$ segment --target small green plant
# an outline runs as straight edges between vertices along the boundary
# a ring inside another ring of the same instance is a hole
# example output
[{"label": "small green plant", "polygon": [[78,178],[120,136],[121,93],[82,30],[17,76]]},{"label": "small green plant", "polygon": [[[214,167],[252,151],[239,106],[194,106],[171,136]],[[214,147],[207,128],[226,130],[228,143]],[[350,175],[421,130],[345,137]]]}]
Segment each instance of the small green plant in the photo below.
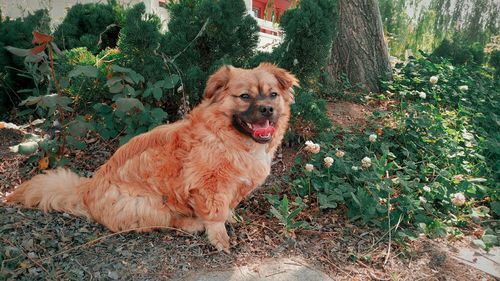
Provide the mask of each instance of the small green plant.
[{"label": "small green plant", "polygon": [[50,18],[47,10],[39,10],[23,18],[11,19],[2,17],[0,20],[0,112],[6,112],[28,96],[30,93],[16,92],[21,89],[25,89],[28,86],[34,86],[30,74],[20,75],[19,71],[25,69],[25,57],[17,56],[4,47],[13,46],[20,48],[27,49],[32,47],[31,39],[33,30],[38,30],[47,33],[50,29]]},{"label": "small green plant", "polygon": [[[33,36],[34,47],[30,49],[24,49],[8,46],[7,50],[20,57],[24,57],[27,70],[22,73],[27,77],[32,78],[35,88],[20,90],[20,92],[31,94],[19,105],[30,107],[20,113],[23,115],[30,114],[45,118],[42,127],[47,134],[40,136],[30,136],[27,141],[13,148],[21,153],[31,155],[30,161],[38,161],[38,165],[41,170],[64,164],[66,160],[64,157],[67,147],[81,149],[85,147],[85,143],[77,138],[85,134],[90,127],[83,117],[68,118],[73,111],[70,105],[73,101],[70,97],[63,95],[63,88],[68,86],[61,82],[70,79],[73,72],[70,73],[68,78],[64,79],[56,74],[55,61],[64,57],[54,42],[52,36],[34,31]],[[33,154],[40,148],[40,153]],[[35,106],[34,110],[31,106]]]},{"label": "small green plant", "polygon": [[154,83],[148,82],[143,91],[144,77],[131,69],[122,67],[113,64],[110,68],[110,75],[106,85],[113,96],[111,100],[115,101],[111,105],[106,103],[98,103],[93,106],[96,113],[96,129],[104,139],[110,139],[125,133],[120,139],[120,144],[124,143],[134,136],[148,131],[164,122],[168,116],[166,112],[155,105],[166,99],[165,93],[169,90],[174,89],[180,78],[176,75],[166,75],[165,78]]},{"label": "small green plant", "polygon": [[296,218],[304,208],[305,205],[298,196],[295,205],[298,205],[294,209],[290,208],[288,198],[285,194],[283,198],[280,202],[278,199],[276,206],[271,206],[271,210],[270,210],[274,217],[278,219],[283,227],[283,231],[284,235],[288,237],[293,234],[294,229],[299,228],[308,228],[309,224],[304,221],[296,221]]}]

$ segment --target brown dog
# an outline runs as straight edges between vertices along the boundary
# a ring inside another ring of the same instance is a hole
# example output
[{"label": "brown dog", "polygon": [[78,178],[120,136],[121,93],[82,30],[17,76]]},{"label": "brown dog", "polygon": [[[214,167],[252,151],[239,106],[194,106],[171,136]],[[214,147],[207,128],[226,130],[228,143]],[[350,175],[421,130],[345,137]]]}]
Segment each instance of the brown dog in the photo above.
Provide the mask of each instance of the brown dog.
[{"label": "brown dog", "polygon": [[271,160],[286,131],[290,114],[290,105],[293,101],[292,88],[298,84],[298,80],[288,72],[271,64],[264,63],[254,69],[240,69],[225,65],[209,78],[202,103],[192,110],[188,118],[169,125],[160,126],[149,132],[135,137],[118,149],[106,163],[100,167],[92,178],[81,178],[67,169],[58,169],[39,175],[24,183],[6,198],[7,202],[20,203],[27,207],[37,207],[45,211],[56,210],[94,219],[114,231],[133,229],[140,231],[145,231],[164,226],[176,227],[191,232],[206,230],[209,241],[219,250],[229,251],[229,240],[224,223],[232,217],[231,209],[235,208],[244,197],[264,182],[270,171]]}]

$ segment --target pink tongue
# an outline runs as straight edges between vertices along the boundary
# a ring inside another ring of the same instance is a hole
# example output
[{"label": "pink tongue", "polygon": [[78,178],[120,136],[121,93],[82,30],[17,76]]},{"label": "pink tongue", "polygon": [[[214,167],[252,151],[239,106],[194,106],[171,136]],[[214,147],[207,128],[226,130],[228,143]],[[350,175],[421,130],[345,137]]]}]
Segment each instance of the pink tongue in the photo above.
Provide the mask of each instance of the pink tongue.
[{"label": "pink tongue", "polygon": [[257,127],[253,132],[253,136],[256,138],[260,138],[265,137],[270,134],[271,136],[274,134],[275,130],[275,128],[271,126],[270,125],[268,120],[266,120],[266,123],[262,125],[256,124],[252,125],[255,127]]}]

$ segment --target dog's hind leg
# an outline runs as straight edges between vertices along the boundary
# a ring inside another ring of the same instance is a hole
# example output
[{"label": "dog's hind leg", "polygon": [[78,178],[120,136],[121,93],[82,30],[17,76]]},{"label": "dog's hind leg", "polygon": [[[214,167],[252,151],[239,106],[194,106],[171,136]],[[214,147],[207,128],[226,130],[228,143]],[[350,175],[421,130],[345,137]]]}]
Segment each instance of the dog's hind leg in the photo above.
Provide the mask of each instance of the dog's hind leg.
[{"label": "dog's hind leg", "polygon": [[161,195],[156,196],[152,194],[138,195],[133,195],[120,189],[117,185],[113,184],[100,192],[91,193],[92,197],[88,199],[88,206],[92,216],[98,221],[113,231],[133,230],[139,232],[146,232],[164,227],[170,227],[172,223],[172,214],[170,209],[166,208],[163,204]]},{"label": "dog's hind leg", "polygon": [[172,220],[172,226],[176,228],[178,228],[191,233],[202,231],[206,228],[205,227],[202,221],[196,218],[190,217],[180,217]]}]

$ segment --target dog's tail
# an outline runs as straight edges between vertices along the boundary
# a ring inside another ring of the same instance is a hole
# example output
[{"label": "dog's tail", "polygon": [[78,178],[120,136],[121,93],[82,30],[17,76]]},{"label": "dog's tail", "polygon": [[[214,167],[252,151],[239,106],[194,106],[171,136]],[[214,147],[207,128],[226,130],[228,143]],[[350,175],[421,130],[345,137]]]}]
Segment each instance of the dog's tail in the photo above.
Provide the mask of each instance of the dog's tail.
[{"label": "dog's tail", "polygon": [[30,208],[38,208],[47,212],[52,210],[64,212],[78,216],[82,216],[89,217],[89,213],[83,202],[82,193],[78,187],[85,179],[66,169],[58,168],[36,176],[19,186],[13,193],[9,194],[6,198],[6,203],[18,203]]}]

